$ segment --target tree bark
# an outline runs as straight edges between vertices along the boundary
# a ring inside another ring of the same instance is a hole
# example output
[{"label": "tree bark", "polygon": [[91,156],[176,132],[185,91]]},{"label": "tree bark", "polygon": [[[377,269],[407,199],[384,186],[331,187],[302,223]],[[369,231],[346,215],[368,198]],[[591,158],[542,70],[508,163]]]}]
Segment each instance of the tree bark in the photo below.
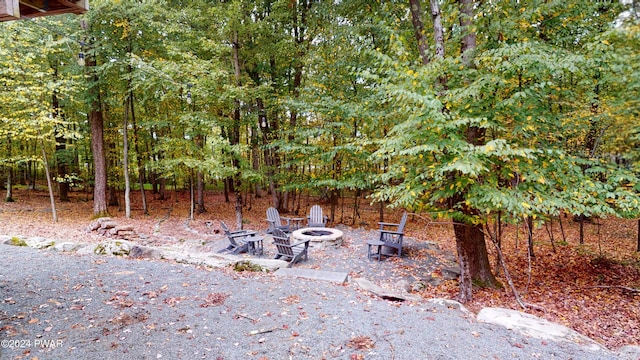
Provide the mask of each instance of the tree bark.
[{"label": "tree bark", "polygon": [[476,35],[473,29],[473,21],[474,12],[473,12],[475,1],[473,0],[459,0],[460,9],[459,22],[463,32],[462,44],[461,51],[463,64],[467,67],[471,67],[471,61],[473,57],[473,53],[476,47]]},{"label": "tree bark", "polygon": [[[243,228],[242,201],[241,186],[241,175],[240,162],[234,153],[233,165],[236,170],[236,172],[233,178],[233,190],[235,194],[235,204],[236,224],[236,228],[240,230]],[[234,116],[234,120],[230,135],[231,145],[239,145],[240,141],[240,122],[241,118],[240,105],[240,101],[236,99],[235,103]],[[241,71],[240,67],[239,50],[240,46],[237,31],[234,35],[233,48],[233,63],[235,74],[236,85],[241,86],[240,75]]]},{"label": "tree bark", "polygon": [[420,56],[422,60],[422,65],[427,65],[430,61],[428,53],[428,44],[422,19],[422,8],[419,0],[409,0],[411,16],[412,16],[412,22]]},{"label": "tree bark", "polygon": [[455,223],[454,230],[458,252],[458,257],[461,270],[460,288],[460,301],[465,302],[472,300],[472,285],[483,287],[495,287],[499,284],[492,273],[487,251],[485,238],[482,225],[478,224],[469,224]]},{"label": "tree bark", "polygon": [[[140,189],[143,212],[144,215],[148,215],[148,207],[146,199],[146,193],[144,188],[145,178],[145,173],[144,169],[143,158],[140,151],[139,140],[136,118],[135,113],[135,100],[133,91],[131,89],[130,85],[129,95],[130,101],[131,121],[134,134],[134,149],[136,154],[136,158],[138,170],[138,178]],[[132,72],[130,65],[130,73]]]},{"label": "tree bark", "polygon": [[[472,288],[473,284],[484,287],[495,287],[499,284],[491,271],[482,225],[468,222],[463,224],[455,224],[454,229],[461,271],[459,299],[462,303],[472,300]],[[463,64],[467,67],[471,67],[472,56],[476,45],[476,39],[472,21],[474,4],[474,0],[459,0],[460,12],[459,20],[464,34],[462,40],[461,53]],[[485,143],[485,130],[471,125],[465,132],[467,143],[478,146]],[[457,207],[463,203],[466,194],[462,193],[454,197],[451,207]],[[468,217],[478,216],[473,210],[463,205],[463,213]]]},{"label": "tree bark", "polygon": [[57,212],[55,204],[55,200],[49,168],[48,160],[46,154],[43,138],[40,138],[40,143],[42,151],[43,161],[44,166],[45,170],[45,174],[47,178],[47,182],[50,201],[52,212],[52,218],[54,223],[56,223],[58,219],[57,216]]},{"label": "tree bark", "polygon": [[[64,177],[67,175],[67,160],[65,156],[66,144],[66,139],[62,136],[61,125],[57,125],[57,129],[55,139],[56,142],[55,147],[55,162],[57,170],[57,174],[61,181],[58,181],[59,197],[60,201],[65,202],[69,202],[69,184]],[[56,91],[54,90],[52,94],[52,116],[57,119],[60,115],[60,106]],[[57,78],[57,67],[54,67],[54,78]]]},{"label": "tree bark", "polygon": [[[13,167],[11,166],[6,166],[7,170],[6,192],[5,201],[6,202],[14,202],[13,195]],[[11,154],[12,150],[11,145],[11,140],[10,136],[7,140],[7,157],[11,159]]]},{"label": "tree bark", "polygon": [[[93,157],[94,169],[94,217],[109,216],[106,198],[107,182],[106,160],[104,150],[104,130],[101,101],[99,87],[99,80],[95,71],[91,77],[91,82],[89,85],[89,90],[92,100],[91,109],[89,115],[89,120],[91,132],[91,145]],[[94,57],[90,56],[87,62],[87,66],[91,69],[96,68],[96,61]]]},{"label": "tree bark", "polygon": [[128,220],[131,216],[130,188],[130,184],[128,150],[128,127],[129,103],[131,100],[129,96],[125,101],[124,117],[123,122],[123,169],[125,184],[125,190],[124,194],[125,204],[125,215]]},{"label": "tree bark", "polygon": [[444,36],[444,31],[442,23],[441,14],[437,0],[430,0],[430,7],[433,23],[434,30],[435,52],[435,56],[444,59],[445,55]]}]

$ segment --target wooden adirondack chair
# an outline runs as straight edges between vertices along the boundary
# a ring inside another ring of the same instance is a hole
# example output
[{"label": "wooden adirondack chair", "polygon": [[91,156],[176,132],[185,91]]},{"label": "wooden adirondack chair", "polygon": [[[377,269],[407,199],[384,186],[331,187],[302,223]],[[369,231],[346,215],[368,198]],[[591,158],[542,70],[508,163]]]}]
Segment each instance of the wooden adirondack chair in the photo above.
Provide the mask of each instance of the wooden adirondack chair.
[{"label": "wooden adirondack chair", "polygon": [[379,232],[379,240],[385,244],[383,246],[389,247],[397,249],[397,255],[402,257],[402,246],[404,234],[404,229],[408,214],[404,213],[399,224],[391,223],[379,222],[380,227]]},{"label": "wooden adirondack chair", "polygon": [[276,247],[277,255],[276,253],[275,259],[281,259],[289,262],[288,267],[290,267],[303,258],[306,260],[308,259],[308,249],[310,240],[306,240],[295,243],[291,243],[289,235],[278,229],[274,229],[272,234],[273,238],[273,243]]},{"label": "wooden adirondack chair", "polygon": [[[288,234],[291,230],[290,219],[286,217],[281,217],[277,209],[273,207],[269,207],[266,212],[267,219],[266,220],[268,223],[268,228],[266,231],[267,234],[272,234],[275,229],[279,229]],[[284,219],[285,223],[282,223]]]},{"label": "wooden adirondack chair", "polygon": [[229,245],[225,248],[218,251],[218,253],[225,253],[237,254],[249,251],[248,250],[248,244],[246,238],[250,236],[254,236],[258,233],[255,231],[245,230],[241,230],[231,231],[225,223],[221,221],[221,226],[225,234],[229,240]]},{"label": "wooden adirondack chair", "polygon": [[310,213],[307,217],[307,227],[325,227],[329,218],[323,214],[322,208],[318,205],[313,205],[310,209]]}]

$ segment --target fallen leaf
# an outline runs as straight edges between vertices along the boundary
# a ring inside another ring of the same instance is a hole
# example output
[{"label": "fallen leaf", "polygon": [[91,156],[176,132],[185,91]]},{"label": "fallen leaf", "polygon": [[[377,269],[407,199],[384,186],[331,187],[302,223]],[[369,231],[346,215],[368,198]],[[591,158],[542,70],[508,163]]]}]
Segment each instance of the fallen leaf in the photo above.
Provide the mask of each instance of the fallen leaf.
[{"label": "fallen leaf", "polygon": [[374,341],[369,337],[367,336],[356,336],[349,340],[347,344],[348,347],[351,347],[360,350],[373,348],[375,345]]}]

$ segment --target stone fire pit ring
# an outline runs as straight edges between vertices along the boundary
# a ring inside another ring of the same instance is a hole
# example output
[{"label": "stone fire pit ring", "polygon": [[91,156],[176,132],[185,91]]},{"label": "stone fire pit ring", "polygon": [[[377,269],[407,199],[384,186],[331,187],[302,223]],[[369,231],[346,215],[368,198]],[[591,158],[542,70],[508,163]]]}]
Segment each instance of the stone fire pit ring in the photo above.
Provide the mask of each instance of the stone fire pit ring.
[{"label": "stone fire pit ring", "polygon": [[328,246],[332,246],[336,247],[341,245],[343,240],[343,231],[334,228],[316,227],[308,227],[293,231],[291,235],[294,241],[299,241],[310,240],[309,246],[315,248],[323,249]]}]

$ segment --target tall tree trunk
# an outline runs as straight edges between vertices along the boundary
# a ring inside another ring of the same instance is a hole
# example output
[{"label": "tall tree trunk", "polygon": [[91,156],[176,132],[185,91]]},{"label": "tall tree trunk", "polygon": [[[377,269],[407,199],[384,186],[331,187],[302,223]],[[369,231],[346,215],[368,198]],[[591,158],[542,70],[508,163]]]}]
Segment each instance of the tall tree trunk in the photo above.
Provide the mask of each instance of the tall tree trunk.
[{"label": "tall tree trunk", "polygon": [[[441,14],[439,7],[438,0],[430,0],[430,7],[432,18],[434,31],[435,53],[436,58],[444,59],[445,55],[444,32],[442,23]],[[447,79],[445,75],[443,75],[438,78],[438,95],[443,96],[443,91],[447,89]]]},{"label": "tall tree trunk", "polygon": [[[459,298],[461,302],[467,302],[472,300],[472,291],[473,283],[485,287],[494,287],[499,284],[491,271],[483,229],[483,225],[468,222],[454,224],[454,230],[461,271],[460,280],[460,289]],[[459,22],[464,34],[462,40],[461,53],[463,64],[467,67],[472,66],[472,58],[476,45],[476,38],[472,23],[474,4],[474,0],[459,0],[460,12]],[[466,139],[468,143],[477,146],[485,143],[485,129],[474,126],[470,126],[466,131]],[[457,207],[463,204],[465,193],[454,196],[453,206]],[[463,205],[463,213],[469,217],[477,215],[473,210]]]},{"label": "tall tree trunk", "polygon": [[109,216],[106,198],[107,180],[106,162],[104,148],[104,128],[98,76],[95,72],[96,62],[95,57],[89,55],[87,65],[92,72],[91,81],[89,88],[90,95],[93,100],[89,114],[89,120],[91,132],[91,144],[94,167],[94,217]]},{"label": "tall tree trunk", "polygon": [[[140,152],[138,132],[136,119],[135,114],[135,100],[133,91],[131,89],[131,85],[129,84],[130,92],[129,90],[130,105],[131,117],[131,121],[134,133],[134,149],[136,153],[136,158],[138,170],[138,180],[140,188],[141,197],[143,212],[144,215],[148,215],[148,208],[146,198],[146,193],[144,188],[145,178],[145,174],[142,154]],[[130,74],[132,71],[131,66],[129,66],[130,70]]]},{"label": "tall tree trunk", "polygon": [[55,204],[55,200],[51,178],[50,174],[49,167],[44,144],[44,141],[40,137],[40,142],[42,150],[43,162],[45,173],[47,180],[48,189],[50,198],[50,204],[51,204],[53,223],[57,222],[58,218],[57,217],[57,212]]},{"label": "tall tree trunk", "polygon": [[[65,202],[69,202],[69,184],[66,180],[67,170],[67,160],[68,158],[65,153],[66,147],[66,140],[62,134],[61,129],[62,125],[57,125],[57,129],[55,139],[56,142],[55,147],[55,161],[57,169],[57,176],[63,181],[58,181],[59,197],[60,201]],[[60,106],[57,95],[57,91],[55,89],[52,94],[52,115],[55,120],[60,116]],[[54,78],[57,78],[57,67],[54,65]]]},{"label": "tall tree trunk", "polygon": [[[5,201],[6,202],[14,202],[13,195],[13,168],[9,162],[9,166],[6,166],[7,170],[6,192]],[[10,136],[7,140],[7,157],[11,159],[11,139]]]},{"label": "tall tree trunk", "polygon": [[131,216],[130,189],[129,165],[128,152],[128,119],[130,105],[128,104],[131,100],[129,96],[125,101],[124,107],[123,132],[123,172],[125,183],[125,190],[124,194],[125,204],[125,215],[128,220]]},{"label": "tall tree trunk", "polygon": [[[243,227],[242,204],[240,162],[236,156],[242,156],[238,154],[234,155],[233,164],[236,172],[233,178],[233,188],[235,196],[236,229],[242,229]],[[240,141],[240,122],[241,118],[240,107],[240,101],[236,99],[235,103],[234,116],[234,120],[230,135],[231,141],[231,145],[239,145]],[[240,48],[237,31],[234,35],[233,50],[233,63],[235,74],[236,85],[241,86],[240,77],[241,68],[240,70],[239,47]]]},{"label": "tall tree trunk", "polygon": [[422,17],[422,9],[421,5],[420,0],[409,0],[410,7],[410,11],[412,16],[412,22],[420,56],[422,60],[422,64],[425,65],[429,63],[430,59],[428,53],[428,44],[423,22]]},{"label": "tall tree trunk", "polygon": [[204,199],[205,190],[205,186],[204,175],[202,171],[197,171],[196,176],[196,211],[200,214],[205,213],[206,211]]},{"label": "tall tree trunk", "polygon": [[459,0],[460,13],[459,16],[459,22],[462,29],[463,35],[461,47],[462,62],[467,67],[471,67],[471,63],[476,46],[476,34],[473,27],[473,23],[475,0]]},{"label": "tall tree trunk", "polygon": [[[459,297],[460,301],[467,302],[472,299],[472,293],[473,283],[485,286],[497,286],[497,281],[492,272],[486,248],[486,244],[482,225],[469,222],[463,223],[454,223],[454,231],[461,273],[459,281],[460,292]],[[474,0],[459,0],[460,13],[459,18],[460,25],[464,33],[461,49],[463,64],[469,68],[476,45],[476,40],[472,22],[474,5]],[[430,7],[434,30],[435,56],[443,59],[445,54],[444,41],[444,34],[439,6],[437,0],[430,0]],[[422,44],[426,42],[421,17],[421,8],[419,0],[410,0],[410,8],[415,35],[420,48]],[[469,127],[465,134],[467,142],[474,145],[478,145],[484,143],[484,129],[476,127]],[[461,193],[453,197],[450,204],[451,208],[458,207],[463,204],[465,194]],[[438,95],[442,95],[443,90],[447,88],[446,79],[443,75],[438,81]],[[462,205],[463,213],[468,216],[476,215],[472,210]],[[429,56],[421,51],[423,64],[429,63]]]},{"label": "tall tree trunk", "polygon": [[441,14],[437,0],[430,0],[430,7],[432,18],[434,30],[435,54],[436,57],[444,59],[445,55],[444,36],[444,31],[442,23]]}]

